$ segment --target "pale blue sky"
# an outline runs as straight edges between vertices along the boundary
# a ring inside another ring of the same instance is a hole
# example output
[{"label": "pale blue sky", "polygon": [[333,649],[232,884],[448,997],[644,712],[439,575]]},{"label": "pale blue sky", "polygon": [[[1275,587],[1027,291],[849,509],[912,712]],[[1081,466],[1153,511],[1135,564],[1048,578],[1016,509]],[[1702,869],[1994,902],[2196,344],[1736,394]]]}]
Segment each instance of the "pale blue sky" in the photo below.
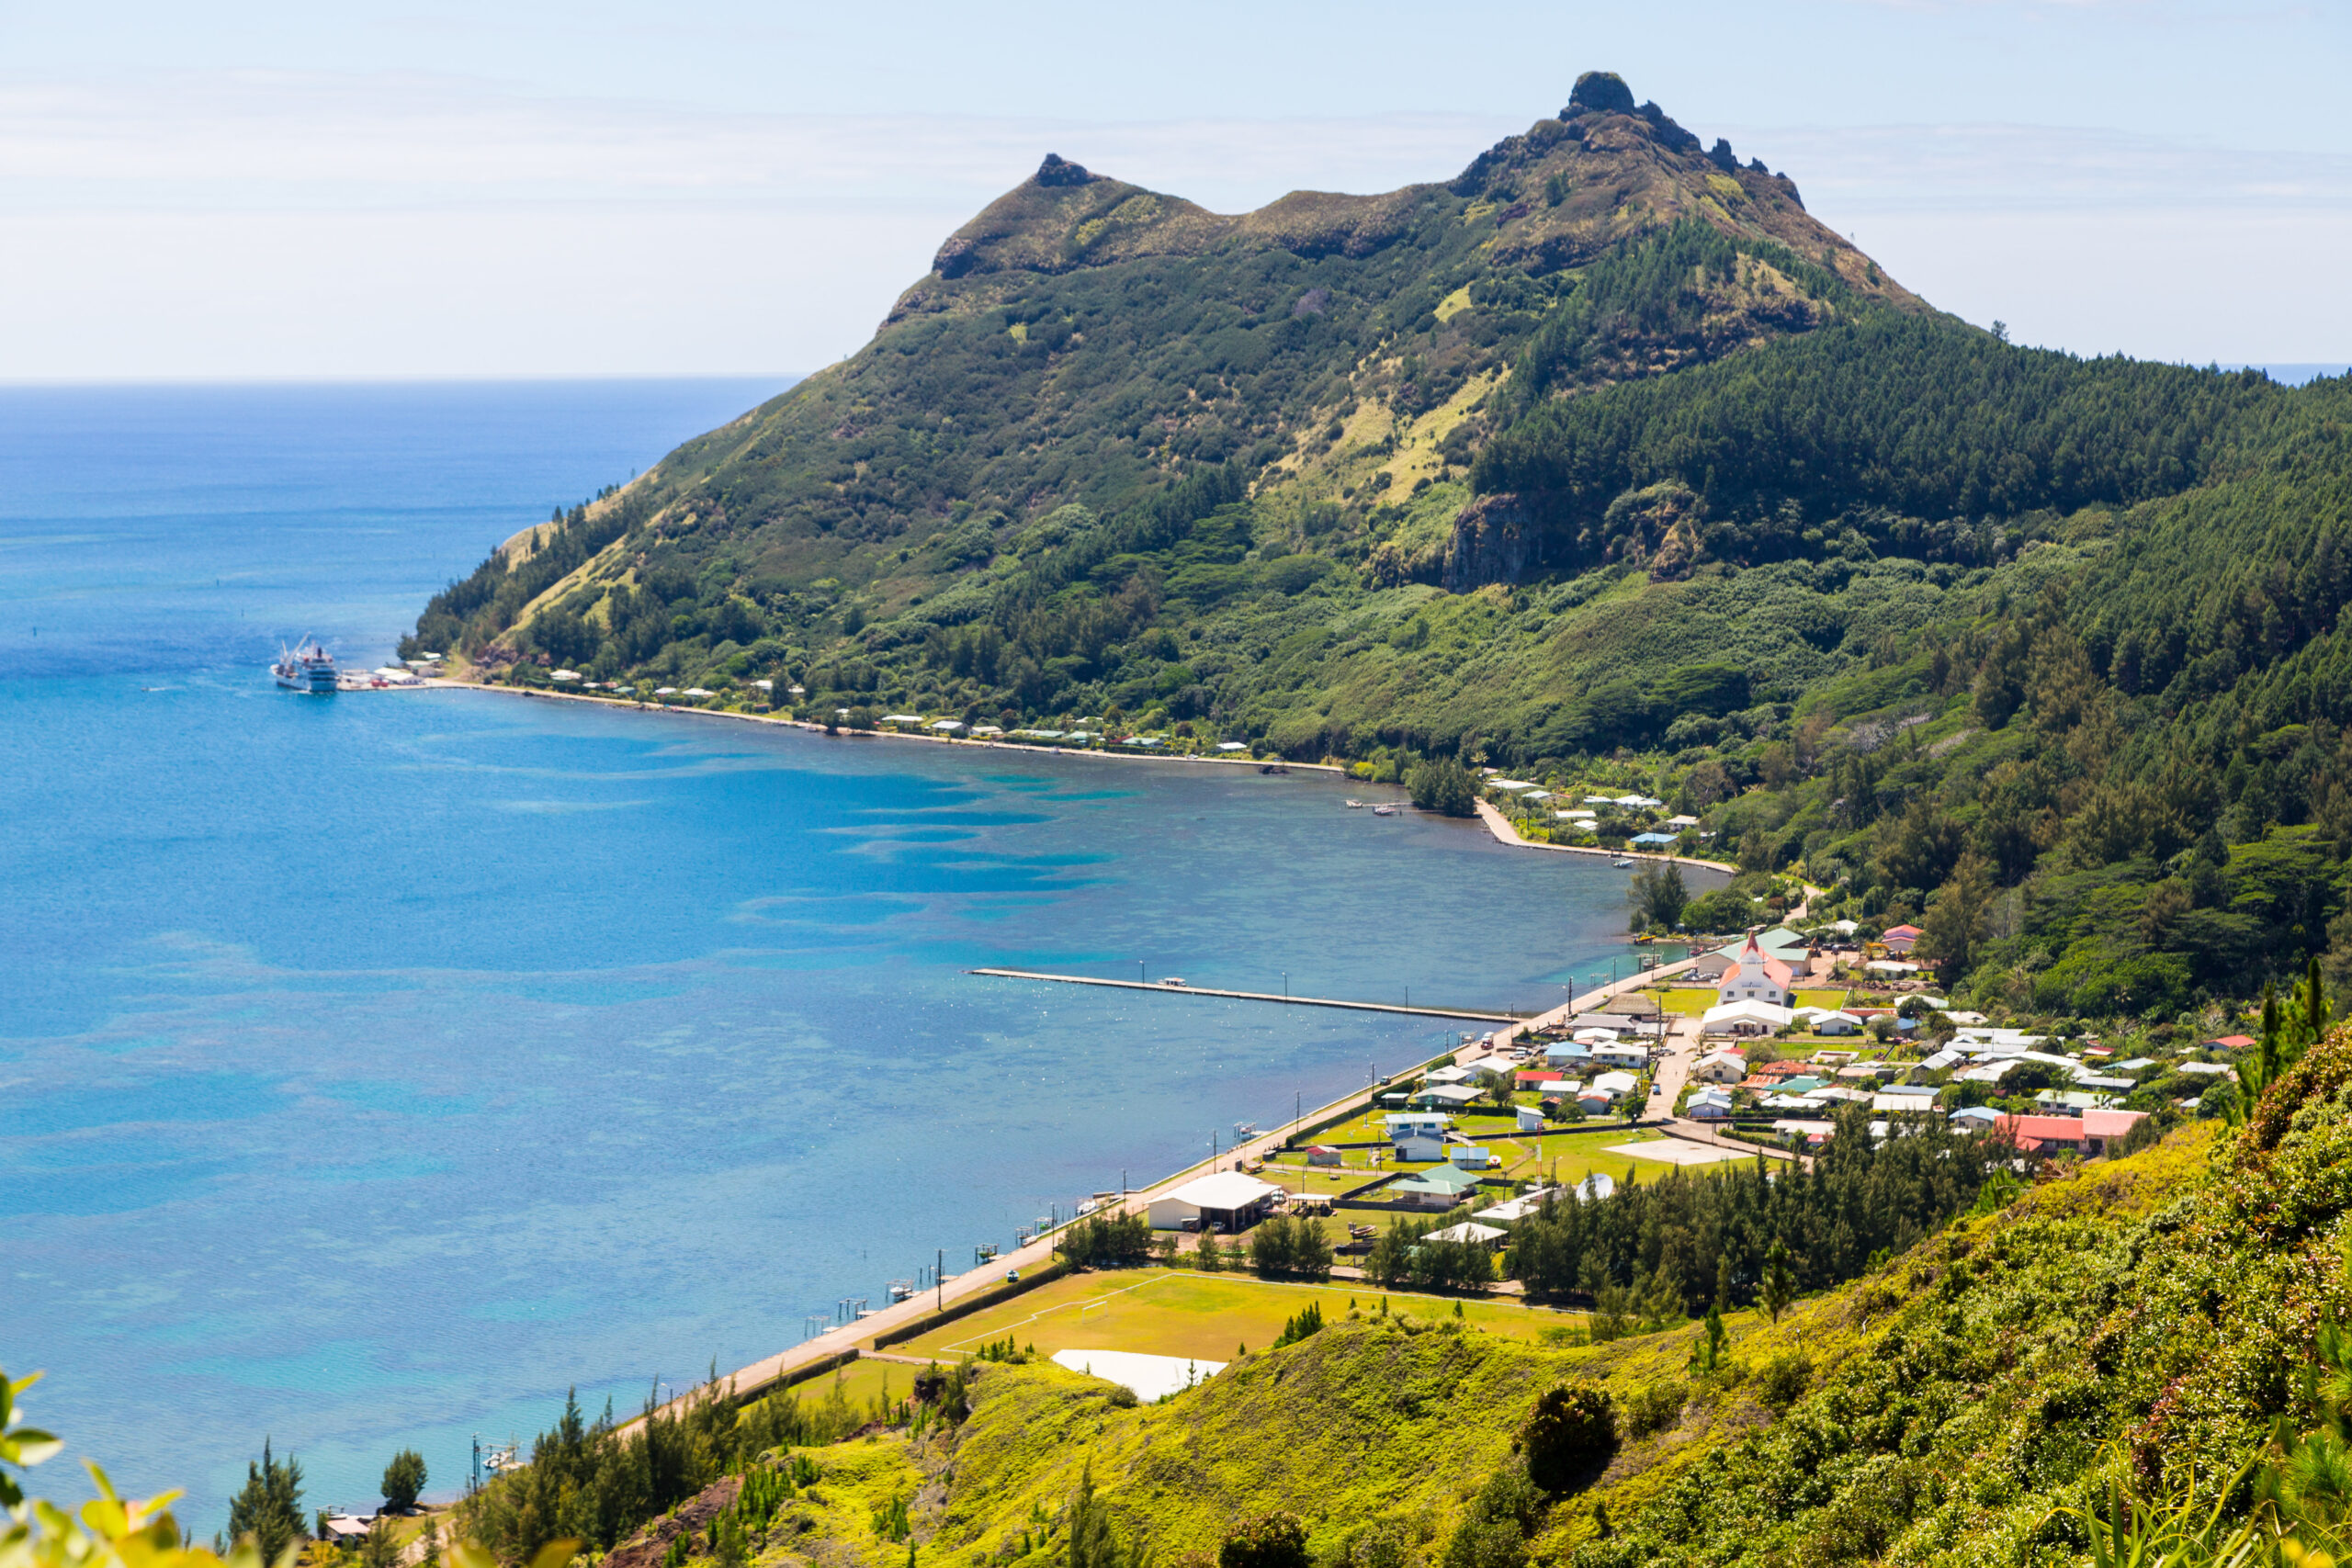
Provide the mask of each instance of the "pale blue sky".
[{"label": "pale blue sky", "polygon": [[854,349],[946,233],[1048,150],[1230,211],[1302,186],[1366,190],[1450,175],[1490,141],[1558,107],[1580,69],[1611,67],[1694,130],[1791,173],[1812,208],[1937,303],[1977,321],[2006,317],[2022,341],[2193,360],[2352,360],[2352,308],[2339,284],[2352,244],[2352,130],[2340,111],[2352,38],[2345,6],[1832,0],[1808,5],[993,6],[575,3],[74,5],[0,3],[0,190],[11,242],[0,249],[0,379],[807,370]]}]

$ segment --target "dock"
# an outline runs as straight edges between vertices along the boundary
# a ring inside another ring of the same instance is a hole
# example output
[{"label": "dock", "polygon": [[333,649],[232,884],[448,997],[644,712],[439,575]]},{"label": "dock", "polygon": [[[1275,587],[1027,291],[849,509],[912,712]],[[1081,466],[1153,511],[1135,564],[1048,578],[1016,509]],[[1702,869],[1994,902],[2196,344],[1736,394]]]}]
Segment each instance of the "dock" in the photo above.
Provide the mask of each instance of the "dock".
[{"label": "dock", "polygon": [[1396,1015],[1471,1021],[1489,1023],[1518,1024],[1530,1016],[1521,1013],[1383,1003],[1276,993],[1263,993],[1154,982],[1112,979],[986,966],[967,971],[975,976],[1137,990],[1170,996],[1190,996],[1357,1010]]}]

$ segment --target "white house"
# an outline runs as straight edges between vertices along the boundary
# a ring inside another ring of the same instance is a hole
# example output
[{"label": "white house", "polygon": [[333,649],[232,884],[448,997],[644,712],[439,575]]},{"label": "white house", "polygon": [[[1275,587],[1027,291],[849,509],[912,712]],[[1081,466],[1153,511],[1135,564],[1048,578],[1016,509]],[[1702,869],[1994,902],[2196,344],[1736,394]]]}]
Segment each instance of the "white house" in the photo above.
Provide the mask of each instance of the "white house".
[{"label": "white house", "polygon": [[1284,1194],[1284,1189],[1239,1172],[1227,1170],[1197,1179],[1149,1201],[1148,1214],[1152,1229],[1179,1230],[1188,1219],[1204,1228],[1215,1224],[1235,1233],[1259,1219]]},{"label": "white house", "polygon": [[1468,1169],[1485,1169],[1499,1163],[1494,1152],[1482,1145],[1465,1143],[1450,1145],[1446,1151],[1449,1163],[1460,1168]]},{"label": "white house", "polygon": [[1647,1065],[1648,1054],[1645,1048],[1638,1045],[1618,1043],[1594,1046],[1589,1055],[1595,1063],[1609,1066],[1639,1068]]},{"label": "white house", "polygon": [[1632,1094],[1638,1089],[1638,1078],[1632,1073],[1621,1071],[1610,1071],[1596,1076],[1589,1086],[1591,1089],[1615,1098]]},{"label": "white house", "polygon": [[1691,1070],[1694,1077],[1704,1082],[1725,1085],[1737,1083],[1747,1077],[1748,1068],[1745,1057],[1736,1050],[1719,1050],[1702,1056]]},{"label": "white house", "polygon": [[1522,1105],[1514,1107],[1518,1132],[1541,1132],[1544,1124],[1543,1116],[1539,1108]]},{"label": "white house", "polygon": [[1702,1032],[1713,1034],[1755,1035],[1769,1034],[1790,1026],[1795,1019],[1794,1010],[1758,1000],[1742,1000],[1709,1009],[1702,1017]]}]

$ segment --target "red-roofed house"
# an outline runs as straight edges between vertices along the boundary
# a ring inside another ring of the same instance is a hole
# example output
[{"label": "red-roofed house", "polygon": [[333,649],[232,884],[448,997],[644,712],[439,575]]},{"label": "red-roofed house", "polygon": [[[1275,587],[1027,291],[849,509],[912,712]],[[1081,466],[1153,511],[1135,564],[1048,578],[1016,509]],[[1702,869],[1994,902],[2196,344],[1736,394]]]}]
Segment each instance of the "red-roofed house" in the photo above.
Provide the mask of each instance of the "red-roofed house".
[{"label": "red-roofed house", "polygon": [[2109,1141],[2121,1139],[2147,1112],[2094,1108],[2075,1116],[2004,1114],[1995,1129],[2013,1140],[2021,1153],[2045,1156],[2073,1151],[2093,1156],[2104,1154]]},{"label": "red-roofed house", "polygon": [[1718,1005],[1754,1000],[1778,1007],[1790,1007],[1794,971],[1789,964],[1767,954],[1758,945],[1755,931],[1751,931],[1735,963],[1726,969],[1718,983]]},{"label": "red-roofed house", "polygon": [[1908,954],[1924,934],[1921,929],[1905,923],[1883,931],[1881,940],[1892,954]]},{"label": "red-roofed house", "polygon": [[2211,1040],[2205,1043],[2208,1047],[2239,1050],[2249,1048],[2256,1044],[2256,1039],[2243,1035],[2231,1035]]},{"label": "red-roofed house", "polygon": [[1794,1059],[1783,1059],[1767,1063],[1754,1069],[1758,1077],[1775,1079],[1805,1075],[1815,1070],[1810,1062]]}]

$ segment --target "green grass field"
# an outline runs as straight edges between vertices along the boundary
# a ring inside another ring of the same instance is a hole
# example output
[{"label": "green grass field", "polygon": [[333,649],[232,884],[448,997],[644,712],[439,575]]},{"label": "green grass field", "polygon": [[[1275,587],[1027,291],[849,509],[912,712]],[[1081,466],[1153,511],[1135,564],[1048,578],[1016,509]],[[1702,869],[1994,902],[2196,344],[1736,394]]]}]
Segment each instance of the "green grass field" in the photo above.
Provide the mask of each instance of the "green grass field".
[{"label": "green grass field", "polygon": [[1795,992],[1795,1007],[1815,1007],[1836,1010],[1844,1009],[1849,993],[1844,987],[1825,989],[1800,989]]},{"label": "green grass field", "polygon": [[[1247,1275],[1147,1269],[1083,1273],[1065,1278],[891,1348],[891,1353],[954,1358],[1009,1334],[1023,1348],[1034,1343],[1043,1356],[1065,1348],[1125,1350],[1226,1361],[1240,1344],[1261,1349],[1270,1347],[1287,1320],[1311,1301],[1319,1301],[1327,1317],[1345,1317],[1351,1301],[1368,1314],[1385,1295],[1391,1310],[1422,1317],[1453,1314],[1455,1299],[1389,1292],[1351,1282],[1320,1286],[1264,1281]],[[1541,1327],[1580,1324],[1583,1314],[1529,1307],[1513,1300],[1464,1301],[1463,1316],[1476,1328],[1532,1340]],[[892,1385],[903,1392],[903,1374]]]}]

